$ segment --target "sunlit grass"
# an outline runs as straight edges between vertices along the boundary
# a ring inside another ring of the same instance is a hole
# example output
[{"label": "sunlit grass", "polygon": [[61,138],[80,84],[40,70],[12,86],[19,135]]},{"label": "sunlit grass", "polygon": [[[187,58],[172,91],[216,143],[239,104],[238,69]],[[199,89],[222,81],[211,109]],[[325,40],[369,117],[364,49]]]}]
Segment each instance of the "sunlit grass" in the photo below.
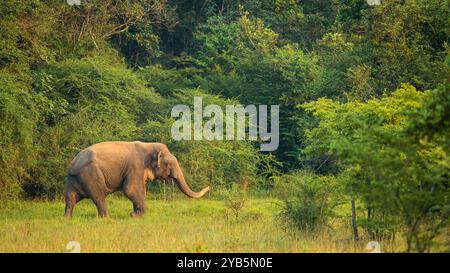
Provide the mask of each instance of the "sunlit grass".
[{"label": "sunlit grass", "polygon": [[[223,201],[207,199],[194,200],[186,198],[177,198],[169,200],[147,200],[148,211],[142,218],[134,219],[130,217],[131,203],[122,197],[114,196],[107,199],[110,216],[106,219],[98,219],[95,207],[90,200],[84,200],[76,206],[72,220],[63,218],[64,203],[62,200],[49,202],[41,201],[22,201],[5,203],[0,210],[0,252],[67,252],[66,246],[69,241],[78,241],[81,245],[81,252],[368,252],[365,248],[366,242],[353,243],[345,226],[311,234],[304,234],[295,230],[279,217],[279,200],[272,198],[260,198],[248,200],[238,219],[229,210]],[[396,251],[396,245],[385,244],[385,251]]]}]

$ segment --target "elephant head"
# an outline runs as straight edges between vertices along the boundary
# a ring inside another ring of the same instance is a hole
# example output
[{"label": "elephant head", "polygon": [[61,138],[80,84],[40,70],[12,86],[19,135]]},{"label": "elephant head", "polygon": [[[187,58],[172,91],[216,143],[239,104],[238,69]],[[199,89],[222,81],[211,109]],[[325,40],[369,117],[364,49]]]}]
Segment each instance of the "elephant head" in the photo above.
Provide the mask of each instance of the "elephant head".
[{"label": "elephant head", "polygon": [[154,162],[156,162],[153,167],[154,171],[155,178],[158,178],[166,180],[171,179],[175,180],[177,185],[182,192],[186,195],[192,198],[200,198],[210,190],[210,186],[206,187],[199,192],[192,191],[188,185],[185,180],[184,175],[179,165],[177,158],[172,154],[169,151],[166,147],[161,148],[156,153]]}]

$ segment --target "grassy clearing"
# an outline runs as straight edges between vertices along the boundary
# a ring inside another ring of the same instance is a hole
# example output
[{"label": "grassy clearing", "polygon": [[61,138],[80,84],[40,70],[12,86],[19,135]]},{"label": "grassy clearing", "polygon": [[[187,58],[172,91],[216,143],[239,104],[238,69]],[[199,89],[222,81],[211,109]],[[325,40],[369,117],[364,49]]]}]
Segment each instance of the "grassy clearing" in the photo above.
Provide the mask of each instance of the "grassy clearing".
[{"label": "grassy clearing", "polygon": [[[356,244],[349,240],[348,231],[338,228],[316,234],[302,234],[293,230],[278,217],[279,207],[279,200],[271,198],[263,198],[249,199],[238,219],[226,207],[225,202],[206,198],[198,200],[179,198],[168,200],[147,200],[149,210],[144,217],[137,219],[130,218],[131,202],[119,196],[108,197],[109,219],[98,219],[95,207],[90,200],[84,200],[76,206],[73,218],[69,220],[62,217],[64,206],[64,201],[21,201],[4,204],[0,211],[0,252],[67,252],[66,245],[69,241],[78,241],[81,245],[81,252],[366,252],[365,246],[367,241]],[[385,243],[383,251],[395,251],[395,246]]]}]

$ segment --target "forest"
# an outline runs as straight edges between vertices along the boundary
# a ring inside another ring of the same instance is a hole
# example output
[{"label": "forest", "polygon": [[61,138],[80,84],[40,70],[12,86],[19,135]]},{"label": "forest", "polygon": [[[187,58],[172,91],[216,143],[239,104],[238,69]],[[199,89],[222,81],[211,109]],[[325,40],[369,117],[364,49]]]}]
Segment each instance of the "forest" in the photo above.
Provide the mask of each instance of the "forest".
[{"label": "forest", "polygon": [[[172,222],[163,211],[177,210],[181,215],[169,229],[178,233],[176,226],[186,224],[189,217],[211,221],[214,228],[229,227],[229,232],[214,237],[191,235],[166,243],[161,238],[172,236],[159,229],[150,250],[136,244],[140,239],[130,231],[126,247],[121,241],[94,243],[83,242],[88,251],[193,251],[360,252],[370,240],[380,242],[386,252],[450,252],[450,1],[435,0],[363,0],[171,0],[2,0],[0,8],[0,251],[60,251],[69,239],[62,235],[63,245],[34,247],[40,239],[52,243],[47,234],[53,227],[43,227],[42,223],[69,230],[110,227],[109,233],[113,238],[126,224],[122,218],[129,205],[121,196],[114,196],[109,203],[118,205],[107,220],[94,219],[93,205],[86,201],[79,209],[81,219],[62,223],[64,190],[69,162],[83,149],[98,142],[115,140],[165,143],[178,159],[190,186],[196,190],[210,184],[212,191],[198,203],[179,196],[169,182],[148,183],[150,215],[131,226],[144,233],[146,223],[161,227]],[[259,141],[225,140],[176,141],[171,137],[172,107],[179,104],[193,105],[194,97],[201,97],[204,104],[279,105],[279,146],[275,151],[261,152]],[[194,235],[198,226],[190,222],[186,227]],[[257,236],[244,245],[245,233]],[[20,233],[30,237],[27,243],[19,242]],[[114,224],[114,212],[121,220]],[[284,237],[290,241],[278,246]],[[246,230],[254,224],[255,231]]]}]

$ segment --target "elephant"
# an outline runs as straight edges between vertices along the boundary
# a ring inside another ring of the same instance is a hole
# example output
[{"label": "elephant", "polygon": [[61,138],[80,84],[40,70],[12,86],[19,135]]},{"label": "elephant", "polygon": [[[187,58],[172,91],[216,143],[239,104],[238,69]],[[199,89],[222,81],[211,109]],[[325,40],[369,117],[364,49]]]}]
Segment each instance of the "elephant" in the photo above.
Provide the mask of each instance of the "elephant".
[{"label": "elephant", "polygon": [[105,199],[107,195],[117,191],[122,191],[133,204],[133,210],[130,216],[137,217],[143,215],[146,209],[146,182],[158,179],[173,179],[184,194],[192,198],[199,198],[203,196],[210,190],[209,186],[198,192],[192,191],[186,182],[184,176],[177,159],[169,150],[166,144],[161,143],[113,141],[97,143],[79,152],[69,165],[65,190],[65,217],[71,218],[75,204],[85,198],[91,199],[96,206],[100,217],[104,217],[108,215],[105,203]]}]

